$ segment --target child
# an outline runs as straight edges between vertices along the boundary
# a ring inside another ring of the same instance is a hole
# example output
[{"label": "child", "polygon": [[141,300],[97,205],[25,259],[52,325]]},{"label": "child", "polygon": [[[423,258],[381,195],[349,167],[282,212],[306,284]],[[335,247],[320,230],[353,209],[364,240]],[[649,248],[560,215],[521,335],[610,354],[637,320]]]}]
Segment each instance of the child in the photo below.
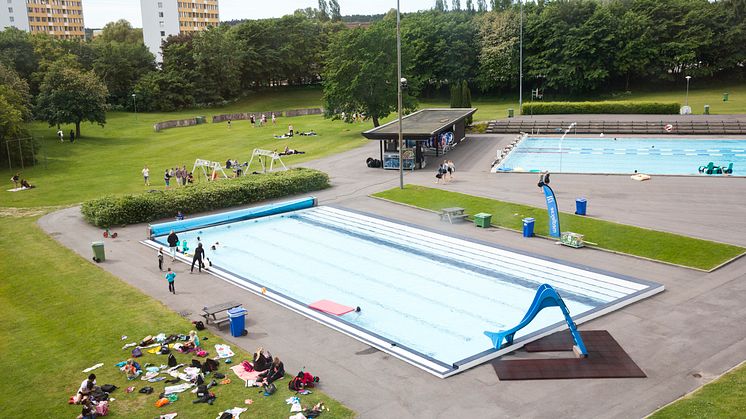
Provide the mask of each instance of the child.
[{"label": "child", "polygon": [[159,248],[157,256],[158,257],[158,261],[159,271],[163,271],[162,266],[163,268],[163,262],[164,258],[163,247]]},{"label": "child", "polygon": [[167,271],[166,278],[168,282],[169,286],[169,291],[172,292],[175,296],[175,287],[174,283],[176,275],[169,266]]}]

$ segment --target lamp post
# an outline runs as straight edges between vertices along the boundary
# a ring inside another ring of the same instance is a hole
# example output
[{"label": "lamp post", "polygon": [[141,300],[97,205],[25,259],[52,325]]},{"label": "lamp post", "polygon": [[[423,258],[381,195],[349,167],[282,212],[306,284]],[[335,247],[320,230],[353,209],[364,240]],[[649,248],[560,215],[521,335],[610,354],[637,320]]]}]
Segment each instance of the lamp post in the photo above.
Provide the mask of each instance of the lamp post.
[{"label": "lamp post", "polygon": [[689,88],[689,84],[691,77],[692,76],[686,76],[686,93],[685,102],[685,106],[688,106],[688,100]]},{"label": "lamp post", "polygon": [[522,105],[523,99],[522,95],[523,79],[523,0],[520,0],[520,35],[519,58],[519,114],[522,115]]},{"label": "lamp post", "polygon": [[137,121],[137,115],[136,98],[136,94],[134,93],[130,96],[132,96],[133,100],[134,109],[136,121]]},{"label": "lamp post", "polygon": [[403,83],[401,64],[401,44],[400,21],[400,1],[397,0],[397,70],[398,78],[397,76],[398,100],[398,138],[399,166],[400,189],[404,189],[403,172],[403,140],[402,117],[402,81]]}]

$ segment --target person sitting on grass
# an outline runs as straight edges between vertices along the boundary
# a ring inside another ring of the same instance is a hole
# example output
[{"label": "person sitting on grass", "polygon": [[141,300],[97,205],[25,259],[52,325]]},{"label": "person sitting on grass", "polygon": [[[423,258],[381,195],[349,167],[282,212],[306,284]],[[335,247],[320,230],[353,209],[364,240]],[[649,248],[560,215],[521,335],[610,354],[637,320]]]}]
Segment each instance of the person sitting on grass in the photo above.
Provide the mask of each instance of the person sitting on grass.
[{"label": "person sitting on grass", "polygon": [[262,347],[259,347],[254,354],[253,359],[253,367],[254,371],[261,372],[268,370],[270,367],[272,362],[272,358],[271,354]]},{"label": "person sitting on grass", "polygon": [[20,173],[17,173],[11,177],[11,181],[14,185],[14,189],[18,189],[18,185],[20,180]]},{"label": "person sitting on grass", "polygon": [[36,186],[31,185],[27,180],[23,179],[21,182],[21,184],[22,188],[29,189],[31,189],[35,187]]},{"label": "person sitting on grass", "polygon": [[122,368],[126,375],[128,380],[133,380],[139,376],[142,372],[140,368],[139,364],[131,359],[130,358]]},{"label": "person sitting on grass", "polygon": [[197,332],[193,330],[189,332],[188,339],[182,346],[182,352],[188,352],[196,350],[200,346],[200,342],[199,338],[196,333]]},{"label": "person sitting on grass", "polygon": [[85,397],[90,397],[90,394],[94,392],[96,381],[96,374],[90,374],[87,379],[84,380],[81,384],[77,394],[74,396],[74,400],[75,404],[80,404]]},{"label": "person sitting on grass", "polygon": [[76,419],[95,419],[97,416],[95,409],[91,401],[87,396],[81,401],[82,409],[81,414]]},{"label": "person sitting on grass", "polygon": [[279,358],[280,357],[275,357],[273,361],[268,370],[260,374],[259,374],[258,378],[261,379],[264,385],[268,385],[277,380],[283,378],[285,374],[284,365]]}]

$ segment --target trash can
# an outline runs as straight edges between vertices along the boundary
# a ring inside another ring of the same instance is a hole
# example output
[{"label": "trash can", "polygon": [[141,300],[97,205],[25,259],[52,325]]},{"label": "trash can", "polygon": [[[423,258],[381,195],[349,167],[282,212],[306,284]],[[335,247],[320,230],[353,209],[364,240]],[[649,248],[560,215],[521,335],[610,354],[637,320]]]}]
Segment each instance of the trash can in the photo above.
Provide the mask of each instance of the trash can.
[{"label": "trash can", "polygon": [[474,216],[474,222],[477,227],[488,228],[490,227],[491,223],[491,214],[485,213],[479,213],[475,215]]},{"label": "trash can", "polygon": [[513,108],[509,108],[508,111],[508,118],[513,118],[514,116],[514,110]]},{"label": "trash can", "polygon": [[92,242],[92,248],[94,256],[93,255],[93,260],[97,262],[97,263],[101,262],[105,260],[105,253],[104,242],[100,241],[96,241],[98,242]]},{"label": "trash can", "polygon": [[196,116],[195,119],[197,124],[202,124],[206,123],[206,117],[204,116]]},{"label": "trash can", "polygon": [[232,337],[240,337],[244,335],[245,329],[245,316],[248,312],[242,307],[237,307],[227,311],[230,321],[230,329]]},{"label": "trash can", "polygon": [[535,219],[533,218],[525,218],[521,221],[523,221],[523,236],[526,237],[532,237],[534,234],[534,227]]},{"label": "trash can", "polygon": [[729,97],[729,93],[725,92],[727,93],[723,93],[723,101],[726,102],[728,101]]},{"label": "trash can", "polygon": [[709,115],[710,113],[710,105],[704,105],[704,113],[705,115]]},{"label": "trash can", "polygon": [[576,210],[575,214],[580,215],[586,215],[587,201],[585,198],[577,198],[576,201]]}]

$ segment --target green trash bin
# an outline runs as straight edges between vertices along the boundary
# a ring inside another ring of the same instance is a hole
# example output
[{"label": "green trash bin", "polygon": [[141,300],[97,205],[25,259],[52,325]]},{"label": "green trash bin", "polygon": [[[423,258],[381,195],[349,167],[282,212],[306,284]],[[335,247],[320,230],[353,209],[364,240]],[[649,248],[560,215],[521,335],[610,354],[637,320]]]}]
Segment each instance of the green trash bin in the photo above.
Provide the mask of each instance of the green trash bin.
[{"label": "green trash bin", "polygon": [[491,214],[485,213],[479,213],[475,215],[474,216],[474,222],[477,227],[488,228],[491,226]]},{"label": "green trash bin", "polygon": [[100,241],[96,242],[92,242],[92,248],[94,256],[93,255],[93,260],[97,262],[97,263],[101,262],[105,260],[105,255],[104,242]]},{"label": "green trash bin", "polygon": [[196,117],[195,117],[197,124],[202,124],[206,123],[206,117],[204,116],[198,116]]},{"label": "green trash bin", "polygon": [[727,93],[723,93],[723,101],[726,102],[729,100],[729,93],[725,92]]},{"label": "green trash bin", "polygon": [[704,105],[704,113],[705,115],[709,115],[710,113],[710,106],[708,105]]},{"label": "green trash bin", "polygon": [[508,118],[513,118],[514,116],[514,110],[513,108],[509,108],[508,111]]}]

